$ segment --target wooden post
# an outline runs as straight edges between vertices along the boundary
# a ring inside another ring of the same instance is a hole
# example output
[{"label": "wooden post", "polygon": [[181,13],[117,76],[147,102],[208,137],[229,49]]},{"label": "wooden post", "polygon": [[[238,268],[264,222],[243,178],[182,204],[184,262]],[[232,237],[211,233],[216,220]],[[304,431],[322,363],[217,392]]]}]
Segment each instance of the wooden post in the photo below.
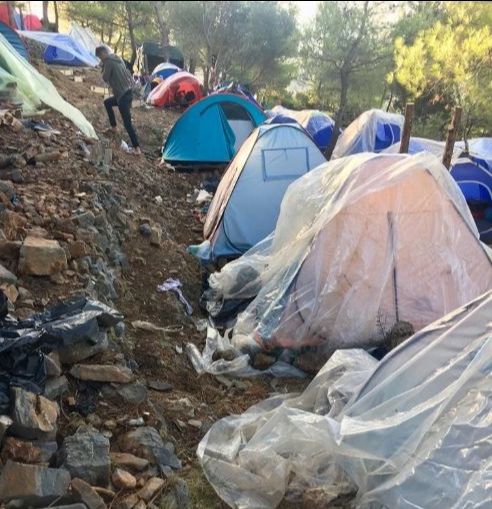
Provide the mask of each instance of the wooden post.
[{"label": "wooden post", "polygon": [[448,128],[448,131],[446,141],[445,148],[442,161],[443,165],[448,169],[450,168],[451,161],[455,143],[457,132],[459,128],[461,119],[462,109],[461,107],[456,107],[454,111],[452,120],[451,124]]},{"label": "wooden post", "polygon": [[408,153],[410,139],[413,119],[414,107],[414,103],[407,103],[405,109],[405,115],[402,135],[400,144],[400,148],[399,153]]}]

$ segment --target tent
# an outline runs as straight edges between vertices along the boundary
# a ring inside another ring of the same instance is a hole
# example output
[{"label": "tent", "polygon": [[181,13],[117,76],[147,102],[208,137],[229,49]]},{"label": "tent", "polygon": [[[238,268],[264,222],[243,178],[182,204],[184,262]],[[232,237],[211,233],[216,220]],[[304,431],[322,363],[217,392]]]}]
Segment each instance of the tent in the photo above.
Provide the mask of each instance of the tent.
[{"label": "tent", "polygon": [[235,155],[244,141],[254,129],[266,119],[265,114],[250,102],[236,95],[218,94],[209,96],[196,103],[183,114],[174,125],[168,135],[163,148],[163,159],[171,163],[192,164],[228,163]]},{"label": "tent", "polygon": [[82,27],[82,26],[74,22],[73,21],[70,30],[68,34],[78,45],[82,47],[88,52],[94,56],[96,48],[102,44],[101,42],[89,27]]},{"label": "tent", "polygon": [[440,509],[487,508],[492,506],[492,486],[489,481],[492,468],[492,430],[490,423],[492,408],[492,292],[489,291],[413,335],[379,362],[361,350],[338,350],[325,364],[302,394],[276,395],[253,406],[241,415],[229,416],[215,423],[199,445],[197,453],[205,474],[221,498],[232,507],[254,507],[258,509],[272,509],[279,505],[287,492],[296,507],[309,507],[301,501],[309,492],[327,504],[339,496],[349,495],[346,506],[361,509]]},{"label": "tent", "polygon": [[400,140],[404,119],[403,115],[390,113],[381,110],[373,109],[363,113],[350,124],[343,132],[338,139],[333,154],[333,158],[337,158],[362,152],[380,152]]},{"label": "tent", "polygon": [[184,68],[184,56],[178,48],[173,46],[168,46],[164,47],[158,43],[150,42],[144,42],[137,50],[137,70],[142,75],[149,75],[160,63],[168,62],[173,64],[182,69]]},{"label": "tent", "polygon": [[396,324],[408,321],[416,331],[492,287],[492,262],[489,248],[480,242],[478,232],[462,193],[442,163],[428,152],[411,155],[381,155],[365,153],[328,162],[291,184],[285,195],[275,231],[265,246],[258,245],[241,258],[225,266],[220,273],[210,276],[210,284],[215,294],[226,300],[256,298],[238,318],[234,335],[250,338],[266,350],[277,347],[297,348],[309,345],[321,346],[329,351],[357,346],[375,346],[382,343]]},{"label": "tent", "polygon": [[44,59],[45,63],[50,64],[77,66],[97,66],[99,61],[95,55],[91,53],[69,36],[64,34],[32,31],[18,31],[23,37],[34,40],[46,46],[44,53]]},{"label": "tent", "polygon": [[230,94],[235,94],[240,96],[252,102],[257,108],[262,109],[262,107],[254,97],[251,93],[246,86],[241,85],[233,81],[221,83],[214,88],[213,94],[221,93]]},{"label": "tent", "polygon": [[33,14],[27,14],[22,16],[23,29],[33,31],[37,31],[42,30],[43,26],[41,21],[38,16],[37,16]]},{"label": "tent", "polygon": [[16,31],[11,28],[6,24],[0,21],[0,34],[3,35],[8,42],[14,49],[20,55],[27,60],[29,59],[28,52],[24,43],[21,38]]},{"label": "tent", "polygon": [[60,95],[52,82],[42,75],[27,61],[18,54],[1,33],[0,36],[0,67],[15,81],[17,86],[16,90],[23,102],[23,114],[33,114],[44,105],[52,108],[58,111],[73,122],[86,136],[97,139],[96,133],[93,127],[79,110],[64,100]]},{"label": "tent", "polygon": [[282,199],[287,188],[291,183],[325,161],[324,157],[312,140],[298,124],[278,124],[276,125],[262,125],[255,129],[240,149],[224,174],[210,207],[204,229],[204,236],[211,244],[209,259],[238,256],[266,237],[274,230],[278,216]]},{"label": "tent", "polygon": [[191,105],[200,100],[203,96],[202,88],[198,79],[193,75],[185,71],[181,71],[174,74],[157,85],[149,94],[146,101],[147,103],[156,107],[163,107],[181,104]]},{"label": "tent", "polygon": [[278,105],[267,113],[270,117],[269,123],[288,123],[293,120],[299,123],[311,136],[319,148],[323,151],[327,149],[330,143],[334,128],[334,120],[326,114],[317,110],[303,110],[297,111],[288,109]]},{"label": "tent", "polygon": [[152,72],[152,77],[159,77],[165,79],[178,72],[182,70],[179,67],[173,64],[168,62],[164,62],[156,66]]},{"label": "tent", "polygon": [[15,29],[18,28],[16,21],[17,13],[13,7],[10,2],[0,2],[0,22],[6,25],[11,28]]}]

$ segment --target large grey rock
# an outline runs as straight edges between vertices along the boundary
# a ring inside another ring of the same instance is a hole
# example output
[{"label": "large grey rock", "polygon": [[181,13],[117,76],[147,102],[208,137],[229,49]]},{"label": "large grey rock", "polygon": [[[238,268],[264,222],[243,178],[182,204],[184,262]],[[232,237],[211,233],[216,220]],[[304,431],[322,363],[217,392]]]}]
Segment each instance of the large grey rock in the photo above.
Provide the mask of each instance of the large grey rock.
[{"label": "large grey rock", "polygon": [[17,277],[11,272],[2,265],[0,265],[0,284],[15,284],[17,281]]},{"label": "large grey rock", "polygon": [[138,382],[129,384],[119,386],[116,390],[116,392],[121,399],[126,403],[133,405],[138,405],[143,403],[147,400],[148,396],[148,392],[146,386]]},{"label": "large grey rock", "polygon": [[110,456],[112,463],[118,467],[126,468],[132,470],[140,471],[145,470],[148,466],[150,462],[146,459],[140,458],[129,453],[111,452]]},{"label": "large grey rock", "polygon": [[92,381],[112,383],[119,383],[123,384],[132,382],[134,378],[132,371],[128,368],[119,366],[103,365],[85,365],[79,364],[72,367],[70,374],[75,378],[87,381]]},{"label": "large grey rock", "polygon": [[67,268],[67,258],[64,250],[57,241],[30,236],[28,236],[24,241],[20,250],[19,269],[20,273],[27,275],[42,276],[46,276],[59,273]]},{"label": "large grey rock", "polygon": [[121,451],[131,453],[139,457],[146,458],[151,462],[158,465],[161,469],[167,467],[177,469],[181,468],[181,463],[174,453],[172,446],[164,443],[161,437],[155,428],[145,427],[138,428],[123,435],[119,438],[119,443]]},{"label": "large grey rock", "polygon": [[80,362],[106,350],[109,348],[109,344],[107,334],[100,330],[95,337],[95,342],[85,341],[61,348],[58,352],[60,357],[61,364],[74,364]]},{"label": "large grey rock", "polygon": [[28,465],[14,462],[9,460],[3,469],[0,479],[0,501],[19,500],[25,505],[31,505],[37,507],[42,507],[47,505],[66,494],[70,483],[70,473],[66,470],[62,468],[57,469],[34,465]]},{"label": "large grey rock", "polygon": [[160,509],[192,509],[192,504],[191,497],[188,485],[183,479],[178,478],[174,480],[174,485],[170,492],[165,496],[161,500],[159,504]]},{"label": "large grey rock", "polygon": [[59,409],[58,404],[42,396],[28,392],[23,389],[18,387],[11,388],[11,394],[14,404],[12,414],[13,423],[11,431],[17,437],[28,439],[51,439],[56,436],[57,428],[57,421],[59,414]]},{"label": "large grey rock", "polygon": [[95,217],[94,213],[92,211],[88,211],[86,212],[82,212],[76,215],[71,218],[74,223],[82,227],[86,228],[94,225]]},{"label": "large grey rock", "polygon": [[50,379],[46,382],[44,392],[44,396],[51,400],[57,400],[61,396],[69,391],[69,386],[67,378],[64,375],[59,377]]},{"label": "large grey rock", "polygon": [[73,477],[78,477],[92,485],[103,486],[107,486],[109,482],[110,472],[110,458],[109,451],[110,445],[109,440],[100,433],[90,428],[82,428],[75,434],[65,438],[61,450],[61,465],[68,470]]}]

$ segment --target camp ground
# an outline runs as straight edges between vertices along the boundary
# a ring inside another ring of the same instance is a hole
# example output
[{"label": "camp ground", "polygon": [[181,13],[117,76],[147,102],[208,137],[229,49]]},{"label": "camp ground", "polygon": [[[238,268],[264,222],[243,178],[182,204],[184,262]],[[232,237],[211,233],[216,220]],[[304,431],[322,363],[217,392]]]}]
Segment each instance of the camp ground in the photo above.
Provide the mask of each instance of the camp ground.
[{"label": "camp ground", "polygon": [[492,2],[260,1],[0,2],[0,509],[492,509],[490,391],[492,323]]}]

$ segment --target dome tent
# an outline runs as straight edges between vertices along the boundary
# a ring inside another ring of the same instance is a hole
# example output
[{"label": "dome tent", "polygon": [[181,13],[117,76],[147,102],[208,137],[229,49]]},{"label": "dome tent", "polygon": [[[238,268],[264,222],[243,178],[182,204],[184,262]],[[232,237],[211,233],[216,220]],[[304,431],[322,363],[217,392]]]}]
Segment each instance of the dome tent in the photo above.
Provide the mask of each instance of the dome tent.
[{"label": "dome tent", "polygon": [[235,155],[244,141],[254,129],[266,119],[265,114],[250,102],[236,95],[217,94],[206,97],[185,111],[174,125],[167,137],[162,152],[164,160],[171,163],[185,164],[216,163],[228,163]]},{"label": "dome tent", "polygon": [[7,41],[14,50],[26,60],[29,60],[28,52],[24,43],[21,38],[16,31],[11,28],[6,24],[0,21],[0,33]]},{"label": "dome tent", "polygon": [[200,100],[203,96],[200,82],[195,76],[185,71],[181,71],[174,74],[157,85],[149,94],[146,101],[147,103],[156,107],[164,107],[179,104],[180,100],[179,97],[181,93],[183,98],[188,97],[189,101],[188,104],[192,104]]},{"label": "dome tent", "polygon": [[209,258],[214,259],[241,255],[271,233],[275,227],[283,196],[290,183],[324,162],[325,158],[305,131],[296,124],[280,124],[278,125],[262,125],[255,129],[243,145],[229,166],[220,183],[209,209],[204,229],[204,238],[210,242]]},{"label": "dome tent", "polygon": [[392,145],[400,140],[403,127],[404,119],[403,115],[391,113],[376,109],[372,109],[363,113],[352,122],[342,133],[338,139],[333,154],[333,158],[337,158],[364,152],[374,152],[378,153]]},{"label": "dome tent", "polygon": [[[255,299],[239,317],[234,332],[236,338],[245,338],[265,349],[278,347],[297,348],[309,345],[323,346],[327,350],[380,344],[396,323],[406,321],[418,330],[492,287],[492,264],[489,250],[479,240],[475,224],[461,192],[445,167],[432,154],[402,155],[379,155],[366,153],[329,162],[293,183],[286,192],[275,231],[264,245],[258,245],[241,258],[225,266],[221,272],[210,277],[210,285],[215,295],[222,299]],[[246,273],[251,275],[239,288],[234,283]]]},{"label": "dome tent", "polygon": [[152,78],[157,77],[161,77],[159,78],[165,79],[178,72],[182,70],[179,67],[173,64],[168,62],[164,62],[156,66],[152,72],[151,76]]}]

